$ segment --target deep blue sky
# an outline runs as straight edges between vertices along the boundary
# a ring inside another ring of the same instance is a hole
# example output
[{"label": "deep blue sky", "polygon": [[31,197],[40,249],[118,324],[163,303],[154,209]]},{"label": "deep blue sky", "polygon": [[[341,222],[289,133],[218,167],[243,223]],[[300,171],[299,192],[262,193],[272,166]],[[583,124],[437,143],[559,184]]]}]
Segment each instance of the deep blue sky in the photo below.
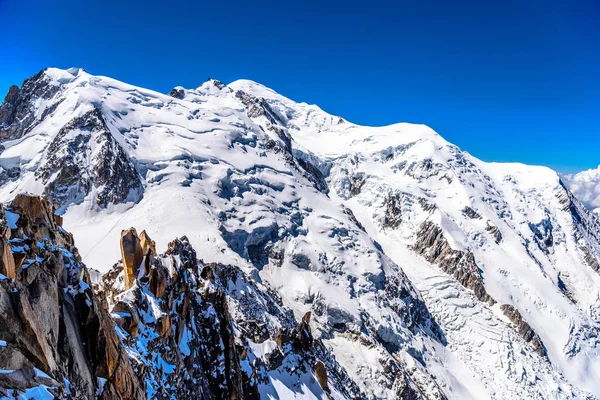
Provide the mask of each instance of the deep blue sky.
[{"label": "deep blue sky", "polygon": [[242,78],[256,80],[295,100],[318,104],[324,109],[358,124],[380,125],[403,121],[429,124],[448,140],[482,159],[492,161],[515,161],[547,165],[566,173],[598,166],[600,159],[600,0],[445,1],[431,0],[388,2],[335,2],[306,0],[302,2],[150,1],[0,0],[0,94],[46,66],[68,67],[81,66],[93,74],[109,76],[166,93],[174,86],[196,87],[209,76],[227,82]]}]

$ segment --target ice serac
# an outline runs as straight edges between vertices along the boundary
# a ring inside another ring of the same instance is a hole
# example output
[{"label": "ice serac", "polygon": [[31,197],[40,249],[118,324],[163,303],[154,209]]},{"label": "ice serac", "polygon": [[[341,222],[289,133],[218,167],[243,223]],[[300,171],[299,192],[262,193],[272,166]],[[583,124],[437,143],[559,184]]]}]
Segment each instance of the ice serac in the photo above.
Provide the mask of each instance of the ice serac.
[{"label": "ice serac", "polygon": [[[61,213],[64,228],[73,232],[85,262],[106,273],[97,285],[98,299],[118,324],[116,330],[132,358],[132,366],[152,392],[178,396],[216,391],[223,396],[299,397],[301,392],[319,398],[419,398],[436,399],[591,398],[600,396],[600,367],[597,334],[600,322],[599,223],[549,169],[513,164],[485,163],[460,150],[426,126],[405,124],[376,127],[359,126],[309,104],[295,102],[253,81],[237,81],[227,85],[211,78],[196,89],[176,87],[168,96],[80,70],[46,69],[18,89],[12,88],[1,108],[0,200],[7,202],[23,191],[47,196]],[[201,353],[206,345],[232,374],[214,371],[219,378],[196,376],[203,384],[193,388],[187,379],[212,355]],[[122,253],[119,243],[122,229],[133,225],[132,246]],[[209,344],[193,335],[210,326],[218,327]],[[25,258],[13,252],[16,275]],[[6,225],[14,224],[15,217],[6,213]],[[107,261],[122,258],[112,270]],[[171,242],[166,253],[156,252]],[[184,233],[187,239],[171,240]]]}]

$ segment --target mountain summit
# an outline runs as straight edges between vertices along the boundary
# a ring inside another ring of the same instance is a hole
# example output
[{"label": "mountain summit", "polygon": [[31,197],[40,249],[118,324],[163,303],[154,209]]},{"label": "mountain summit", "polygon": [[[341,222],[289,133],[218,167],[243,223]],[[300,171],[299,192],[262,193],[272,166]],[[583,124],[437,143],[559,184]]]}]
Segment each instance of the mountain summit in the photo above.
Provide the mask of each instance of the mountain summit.
[{"label": "mountain summit", "polygon": [[[173,371],[209,382],[193,395],[209,398],[232,396],[271,398],[468,399],[555,399],[600,397],[600,353],[597,333],[600,326],[600,220],[577,200],[552,169],[517,164],[486,163],[460,150],[427,126],[401,123],[383,127],[359,126],[307,103],[297,103],[253,81],[240,80],[227,85],[211,78],[195,89],[177,87],[166,95],[75,69],[63,70],[49,68],[11,88],[0,109],[0,200],[8,204],[21,192],[45,197],[57,210],[65,230],[71,232],[84,264],[105,274],[94,283],[95,294],[115,324],[132,369],[145,372],[138,377],[150,398],[163,388],[165,396],[185,398]],[[187,343],[204,344],[202,332],[236,344],[221,351],[229,369],[195,377],[196,368],[207,368],[206,354],[193,356]],[[139,250],[138,257],[123,251],[123,234],[129,244],[138,242],[141,230],[155,241],[153,252]],[[187,316],[164,295],[169,291],[185,295],[202,322]],[[42,371],[59,383],[68,376],[62,369]],[[24,265],[17,265],[13,279],[22,279]],[[160,390],[156,378],[169,383]]]}]

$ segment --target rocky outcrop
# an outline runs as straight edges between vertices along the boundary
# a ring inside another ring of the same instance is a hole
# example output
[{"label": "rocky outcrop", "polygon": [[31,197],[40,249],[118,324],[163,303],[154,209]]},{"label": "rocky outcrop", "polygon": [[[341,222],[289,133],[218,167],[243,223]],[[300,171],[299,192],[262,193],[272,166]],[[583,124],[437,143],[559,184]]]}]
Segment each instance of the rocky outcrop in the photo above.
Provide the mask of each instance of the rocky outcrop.
[{"label": "rocky outcrop", "polygon": [[52,84],[42,69],[40,72],[24,81],[21,88],[15,86],[11,86],[3,102],[0,106],[0,141],[16,139],[21,138],[34,128],[38,123],[58,105],[57,102],[45,110],[42,115],[37,115],[34,111],[34,103],[37,99],[50,100],[60,90],[60,86]]},{"label": "rocky outcrop", "polygon": [[393,229],[397,228],[401,224],[403,211],[402,207],[403,201],[403,196],[400,194],[389,195],[386,201],[385,208],[385,213],[383,221],[383,227]]},{"label": "rocky outcrop", "polygon": [[462,211],[462,212],[465,216],[471,219],[480,219],[481,217],[482,216],[478,213],[472,208],[466,205]]},{"label": "rocky outcrop", "polygon": [[414,250],[432,264],[436,264],[445,272],[453,276],[464,286],[472,290],[478,299],[493,305],[496,301],[487,293],[483,284],[483,279],[472,253],[458,250],[452,249],[443,234],[441,228],[431,221],[425,221],[421,225],[416,237],[416,241],[414,246]]},{"label": "rocky outcrop", "polygon": [[157,254],[156,251],[156,244],[149,236],[145,230],[143,230],[140,234],[139,236],[140,240],[140,244],[142,248],[142,252],[145,256],[148,252],[149,249],[153,254]]},{"label": "rocky outcrop", "polygon": [[183,88],[177,87],[175,88],[174,88],[169,92],[169,96],[173,97],[174,98],[182,100],[185,96],[185,91]]},{"label": "rocky outcrop", "polygon": [[[234,96],[245,106],[247,115],[251,118],[254,118],[263,116],[274,126],[284,126],[285,123],[270,106],[264,98],[258,98],[243,91],[237,90]],[[289,142],[289,138],[285,137],[285,142]]]},{"label": "rocky outcrop", "polygon": [[62,127],[48,147],[47,154],[48,160],[36,173],[36,178],[40,179],[45,186],[44,194],[59,206],[65,206],[72,202],[81,202],[86,195],[93,194],[95,203],[101,207],[105,207],[110,203],[116,204],[128,201],[139,201],[143,192],[143,186],[138,173],[125,152],[111,134],[99,109],[94,107],[89,111],[72,119],[69,123]]},{"label": "rocky outcrop", "polygon": [[329,392],[327,372],[324,363],[319,360],[318,359],[314,367],[314,369],[315,375],[319,384],[324,391]]},{"label": "rocky outcrop", "polygon": [[[284,117],[281,115],[269,105],[268,101],[261,97],[256,97],[243,91],[239,90],[235,92],[235,96],[244,106],[248,117],[254,119],[260,119],[264,118],[266,121],[265,125],[266,129],[273,133],[280,142],[269,138],[265,141],[265,147],[271,151],[284,153],[285,158],[288,163],[310,180],[319,191],[326,193],[328,192],[328,186],[322,172],[307,158],[299,156],[301,154],[294,154],[291,137],[288,132],[287,123]],[[218,81],[212,81],[221,90],[226,89],[231,90],[230,88]]]},{"label": "rocky outcrop", "polygon": [[512,306],[508,304],[502,304],[500,307],[503,312],[511,321],[515,326],[515,328],[519,334],[526,342],[530,343],[537,353],[541,356],[548,358],[546,349],[539,336],[523,318],[520,312]]},{"label": "rocky outcrop", "polygon": [[397,229],[405,220],[409,221],[415,210],[414,208],[417,203],[422,210],[428,213],[435,211],[436,206],[423,197],[417,196],[406,192],[396,191],[386,196],[384,205],[385,211],[381,223],[382,227],[388,229]]},{"label": "rocky outcrop", "polygon": [[80,260],[71,235],[58,228],[53,206],[40,198],[20,195],[5,209],[0,209],[4,217],[0,222],[1,229],[10,231],[10,241],[7,248],[18,261],[13,279],[5,276],[0,279],[0,345],[0,369],[6,373],[0,374],[0,392],[1,396],[28,398],[46,393],[50,396],[69,399],[98,398],[106,399],[123,398],[139,399],[144,398],[143,386],[133,372],[127,355],[111,319],[90,287],[89,273]]},{"label": "rocky outcrop", "polygon": [[586,246],[581,246],[580,249],[582,251],[586,264],[590,266],[594,271],[598,272],[600,269],[600,265],[597,260],[591,252]]},{"label": "rocky outcrop", "polygon": [[144,254],[140,239],[137,234],[136,230],[133,228],[122,231],[120,244],[124,271],[124,275],[125,289],[130,289],[135,283]]},{"label": "rocky outcrop", "polygon": [[496,244],[500,244],[501,243],[503,238],[502,234],[497,226],[496,226],[489,221],[488,221],[485,230],[492,235]]},{"label": "rocky outcrop", "polygon": [[[478,299],[492,305],[497,302],[487,293],[483,284],[483,278],[477,265],[473,253],[452,249],[443,234],[441,228],[431,221],[426,221],[421,224],[414,247],[414,250],[428,261],[439,266],[442,270],[455,278],[464,286],[472,290]],[[530,343],[537,353],[547,358],[546,350],[539,336],[523,319],[519,311],[510,305],[505,304],[500,307],[504,313],[513,323],[517,332],[525,341]],[[496,242],[501,243],[502,235],[497,227],[488,222],[486,230],[494,237]]]},{"label": "rocky outcrop", "polygon": [[[119,285],[125,278],[127,268],[118,263],[104,276],[100,285],[96,287],[98,293],[106,294],[106,306],[121,331],[123,341],[130,355],[134,371],[142,379],[151,398],[213,398],[246,399],[259,398],[261,391],[273,384],[269,376],[288,376],[293,380],[313,382],[325,392],[329,392],[334,388],[339,393],[346,393],[348,398],[363,398],[359,390],[321,342],[313,338],[310,326],[311,313],[306,313],[298,324],[290,310],[286,309],[275,292],[254,282],[236,267],[219,264],[203,264],[198,260],[186,237],[169,242],[167,251],[159,256],[148,250],[145,269],[137,273],[134,284],[128,288]],[[129,242],[137,243],[135,229],[126,231]]]},{"label": "rocky outcrop", "polygon": [[[10,245],[9,241],[11,237],[11,229],[7,226],[5,226],[2,231],[0,238],[0,274],[12,279],[16,278],[15,277],[15,264],[14,259]],[[6,220],[3,220],[4,224],[6,225]]]}]

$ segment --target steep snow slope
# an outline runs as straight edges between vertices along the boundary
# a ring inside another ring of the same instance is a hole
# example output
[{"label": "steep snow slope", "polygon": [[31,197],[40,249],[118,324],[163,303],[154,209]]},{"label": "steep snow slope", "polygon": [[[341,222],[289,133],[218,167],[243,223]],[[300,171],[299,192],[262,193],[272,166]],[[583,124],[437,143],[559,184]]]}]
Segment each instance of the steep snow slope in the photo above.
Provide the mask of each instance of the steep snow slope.
[{"label": "steep snow slope", "polygon": [[252,81],[237,81],[227,86],[211,79],[193,91],[177,87],[168,96],[74,69],[66,71],[50,69],[12,91],[2,108],[1,201],[6,201],[22,191],[47,194],[63,209],[66,228],[73,232],[85,262],[104,271],[117,258],[120,231],[130,225],[147,231],[162,246],[177,232],[187,235],[201,259],[239,265],[251,276],[275,287],[298,318],[312,310],[314,330],[366,396],[381,398],[397,398],[408,386],[428,398],[586,398],[586,391],[600,396],[597,341],[599,280],[598,267],[600,224],[561,184],[554,171],[537,167],[484,163],[459,150],[426,126],[399,124],[379,128],[358,126],[313,106],[292,101]]},{"label": "steep snow slope", "polygon": [[[427,303],[447,335],[459,332],[449,346],[456,347],[461,360],[475,370],[487,363],[498,372],[495,377],[481,375],[494,395],[508,391],[499,375],[507,381],[520,374],[523,380],[545,380],[533,365],[546,363],[540,360],[512,361],[522,365],[515,369],[510,360],[518,342],[513,337],[515,333],[507,323],[508,305],[519,311],[518,320],[523,320],[534,329],[525,335],[532,345],[518,350],[528,353],[535,349],[543,358],[547,356],[554,367],[579,387],[598,393],[597,311],[600,280],[597,271],[598,239],[597,220],[580,205],[561,184],[556,173],[546,168],[512,164],[487,164],[462,152],[425,126],[400,124],[379,128],[362,127],[346,123],[333,124],[324,117],[314,117],[306,123],[305,105],[296,114],[294,105],[254,84],[243,81],[230,85],[267,96],[267,102],[281,114],[288,116],[289,133],[298,144],[296,156],[314,161],[328,178],[333,195],[349,207],[391,258],[402,264],[411,279],[424,294]],[[459,285],[447,275],[424,261],[434,262],[464,285]],[[476,301],[465,287],[473,290],[481,302]],[[440,252],[451,252],[452,259],[443,256]],[[425,257],[415,258],[415,251]],[[316,125],[311,121],[324,121]]]}]

